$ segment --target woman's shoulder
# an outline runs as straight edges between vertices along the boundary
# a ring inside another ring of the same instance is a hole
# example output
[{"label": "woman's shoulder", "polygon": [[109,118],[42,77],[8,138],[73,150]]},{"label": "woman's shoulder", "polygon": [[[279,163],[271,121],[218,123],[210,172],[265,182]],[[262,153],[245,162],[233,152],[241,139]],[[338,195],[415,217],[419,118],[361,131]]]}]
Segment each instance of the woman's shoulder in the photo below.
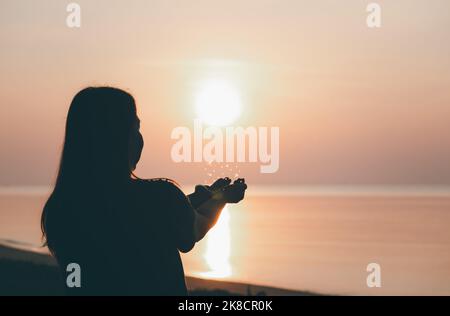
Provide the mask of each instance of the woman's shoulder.
[{"label": "woman's shoulder", "polygon": [[169,195],[169,196],[180,195],[180,194],[184,195],[178,184],[173,180],[166,178],[157,178],[153,179],[133,179],[133,185],[138,188],[138,190],[147,194],[152,193],[157,195],[161,197]]}]

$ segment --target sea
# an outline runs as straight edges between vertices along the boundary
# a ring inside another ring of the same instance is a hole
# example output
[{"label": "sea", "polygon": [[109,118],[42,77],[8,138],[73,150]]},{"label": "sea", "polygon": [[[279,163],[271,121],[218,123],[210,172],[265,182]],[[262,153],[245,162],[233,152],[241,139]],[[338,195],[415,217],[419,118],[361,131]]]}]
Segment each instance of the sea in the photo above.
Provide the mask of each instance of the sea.
[{"label": "sea", "polygon": [[[225,208],[217,225],[188,254],[181,254],[186,275],[210,279],[233,281],[327,294],[344,295],[450,295],[450,188],[444,187],[286,187],[261,187],[250,190],[242,203],[229,205]],[[40,215],[50,189],[46,187],[1,187],[0,192],[0,241],[35,248],[41,244]]]}]

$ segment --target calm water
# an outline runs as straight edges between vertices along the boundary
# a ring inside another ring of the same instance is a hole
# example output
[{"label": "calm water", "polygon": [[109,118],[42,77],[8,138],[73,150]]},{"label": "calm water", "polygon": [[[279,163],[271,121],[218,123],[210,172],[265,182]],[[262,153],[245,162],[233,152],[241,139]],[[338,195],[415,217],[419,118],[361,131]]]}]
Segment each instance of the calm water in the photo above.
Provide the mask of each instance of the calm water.
[{"label": "calm water", "polygon": [[[241,281],[287,288],[339,294],[450,294],[450,195],[440,194],[425,195],[420,193],[410,194],[397,193],[392,195],[353,194],[349,192],[314,194],[309,193],[281,195],[249,195],[244,203],[227,207],[220,221],[207,238],[198,243],[192,252],[182,256],[187,274],[209,278]],[[40,240],[39,219],[41,208],[45,200],[44,194],[25,190],[19,193],[3,190],[0,196],[0,238],[38,244]],[[382,287],[375,289],[366,287],[366,265],[372,262],[381,264]]]}]

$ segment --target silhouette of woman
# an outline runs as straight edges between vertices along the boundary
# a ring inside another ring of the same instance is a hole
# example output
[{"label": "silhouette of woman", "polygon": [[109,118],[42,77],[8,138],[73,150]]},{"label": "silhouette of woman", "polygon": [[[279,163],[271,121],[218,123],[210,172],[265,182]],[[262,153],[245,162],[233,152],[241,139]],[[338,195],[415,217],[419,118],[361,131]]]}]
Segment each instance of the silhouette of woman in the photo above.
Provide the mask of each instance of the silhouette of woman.
[{"label": "silhouette of woman", "polygon": [[174,181],[167,179],[142,180],[134,176],[133,171],[139,161],[144,142],[139,130],[140,121],[137,116],[135,101],[131,95],[119,89],[107,87],[90,87],[79,92],[72,101],[67,118],[64,145],[55,187],[43,210],[41,224],[44,241],[58,262],[65,281],[67,275],[66,268],[69,263],[77,263],[81,268],[81,287],[66,287],[69,295],[187,295],[182,263],[178,252],[188,252],[213,227],[226,203],[236,203],[243,199],[246,186],[244,179],[239,179],[233,183],[227,178],[220,179],[210,186],[197,186],[195,192],[186,197]]}]

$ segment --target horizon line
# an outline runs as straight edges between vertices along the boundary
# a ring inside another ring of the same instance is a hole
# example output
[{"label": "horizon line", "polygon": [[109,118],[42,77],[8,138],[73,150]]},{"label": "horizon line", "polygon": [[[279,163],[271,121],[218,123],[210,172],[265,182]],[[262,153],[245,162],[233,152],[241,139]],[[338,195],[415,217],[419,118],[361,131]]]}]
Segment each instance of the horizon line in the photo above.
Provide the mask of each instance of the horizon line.
[{"label": "horizon line", "polygon": [[[289,185],[285,184],[275,185],[263,185],[251,185],[247,191],[248,196],[272,197],[275,196],[331,196],[390,196],[415,196],[438,197],[450,197],[450,185],[373,185],[369,184],[357,185]],[[0,185],[0,196],[11,195],[19,195],[37,196],[50,194],[54,185]],[[186,193],[194,191],[195,185],[181,185],[182,190]]]}]

